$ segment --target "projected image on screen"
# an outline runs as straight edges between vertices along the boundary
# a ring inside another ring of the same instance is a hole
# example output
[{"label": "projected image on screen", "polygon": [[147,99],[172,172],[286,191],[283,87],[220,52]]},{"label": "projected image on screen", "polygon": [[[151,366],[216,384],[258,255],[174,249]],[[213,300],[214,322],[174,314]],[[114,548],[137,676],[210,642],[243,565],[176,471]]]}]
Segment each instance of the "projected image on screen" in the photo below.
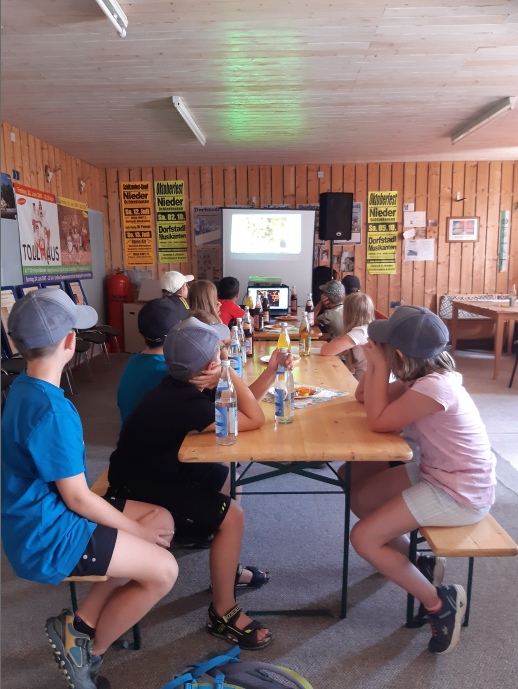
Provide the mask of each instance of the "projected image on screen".
[{"label": "projected image on screen", "polygon": [[254,214],[246,215],[234,215],[232,219],[230,250],[232,254],[301,254],[301,216],[297,214],[286,215]]}]

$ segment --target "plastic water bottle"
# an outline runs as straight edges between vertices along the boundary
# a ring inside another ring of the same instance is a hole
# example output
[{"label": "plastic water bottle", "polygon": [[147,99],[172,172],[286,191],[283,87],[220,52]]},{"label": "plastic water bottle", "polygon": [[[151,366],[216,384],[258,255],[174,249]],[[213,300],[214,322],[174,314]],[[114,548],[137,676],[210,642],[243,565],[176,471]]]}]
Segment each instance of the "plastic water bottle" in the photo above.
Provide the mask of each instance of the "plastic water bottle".
[{"label": "plastic water bottle", "polygon": [[237,326],[233,326],[231,330],[231,336],[228,354],[228,358],[230,365],[240,377],[242,377],[243,369],[243,362]]},{"label": "plastic water bottle", "polygon": [[275,422],[283,424],[293,423],[294,418],[294,385],[292,372],[285,368],[285,361],[289,350],[283,347],[280,351],[281,356],[277,370],[274,389],[275,407]]},{"label": "plastic water bottle", "polygon": [[247,358],[247,351],[246,340],[244,331],[243,326],[243,318],[236,318],[237,326],[238,338],[241,349],[242,365],[243,368],[245,366]]},{"label": "plastic water bottle", "polygon": [[231,445],[237,442],[238,429],[237,397],[235,390],[230,374],[230,360],[221,360],[221,375],[216,388],[215,407],[216,444],[223,445]]}]

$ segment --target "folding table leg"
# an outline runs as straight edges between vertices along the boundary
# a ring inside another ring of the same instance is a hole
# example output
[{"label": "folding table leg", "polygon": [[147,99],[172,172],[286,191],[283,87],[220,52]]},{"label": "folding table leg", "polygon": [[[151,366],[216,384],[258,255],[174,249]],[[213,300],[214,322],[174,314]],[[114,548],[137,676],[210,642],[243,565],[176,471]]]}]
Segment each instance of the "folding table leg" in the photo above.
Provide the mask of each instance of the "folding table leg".
[{"label": "folding table leg", "polygon": [[350,497],[351,475],[351,462],[345,462],[345,483],[344,487],[345,505],[344,523],[343,556],[342,594],[341,609],[341,619],[346,618],[347,614],[347,600],[348,578],[349,555],[350,539]]}]

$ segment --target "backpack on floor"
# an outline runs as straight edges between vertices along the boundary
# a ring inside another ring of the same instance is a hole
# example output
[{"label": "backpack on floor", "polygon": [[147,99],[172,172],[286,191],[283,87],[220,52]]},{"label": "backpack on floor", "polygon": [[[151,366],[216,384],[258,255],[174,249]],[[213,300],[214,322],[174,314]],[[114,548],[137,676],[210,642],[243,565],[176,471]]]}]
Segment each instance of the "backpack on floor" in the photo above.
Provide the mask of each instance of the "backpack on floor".
[{"label": "backpack on floor", "polygon": [[[189,666],[178,676],[165,685],[162,689],[306,689],[312,689],[309,682],[292,670],[264,662],[241,662],[239,658],[240,646],[236,646],[225,655],[218,656],[203,663],[196,663]],[[278,681],[282,677],[282,682]]]}]

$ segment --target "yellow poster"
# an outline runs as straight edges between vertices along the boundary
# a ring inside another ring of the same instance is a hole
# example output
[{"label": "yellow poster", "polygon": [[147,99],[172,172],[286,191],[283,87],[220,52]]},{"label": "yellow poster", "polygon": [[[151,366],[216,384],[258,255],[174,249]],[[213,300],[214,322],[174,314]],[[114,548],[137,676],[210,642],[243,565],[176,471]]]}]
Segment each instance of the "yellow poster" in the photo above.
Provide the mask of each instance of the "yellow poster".
[{"label": "yellow poster", "polygon": [[160,263],[187,262],[187,236],[185,204],[184,181],[155,181],[155,203],[158,237],[158,259]]},{"label": "yellow poster", "polygon": [[371,275],[380,274],[396,274],[397,231],[398,191],[370,191],[368,195],[367,236],[367,273]]},{"label": "yellow poster", "polygon": [[125,257],[125,263],[129,266],[154,266],[155,262],[154,237],[152,213],[151,182],[120,182],[120,194]]}]

